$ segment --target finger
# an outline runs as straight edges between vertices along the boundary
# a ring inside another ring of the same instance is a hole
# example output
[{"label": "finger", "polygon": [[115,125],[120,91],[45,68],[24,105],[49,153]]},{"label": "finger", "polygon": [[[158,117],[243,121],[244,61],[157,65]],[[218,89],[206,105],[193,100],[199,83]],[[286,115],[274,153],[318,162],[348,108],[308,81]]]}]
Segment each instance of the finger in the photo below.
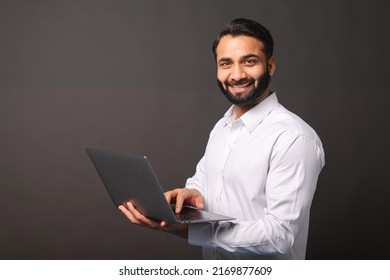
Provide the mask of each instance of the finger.
[{"label": "finger", "polygon": [[199,209],[204,209],[204,200],[202,196],[200,195],[196,197],[195,200],[195,207]]},{"label": "finger", "polygon": [[118,207],[121,212],[133,223],[137,223],[137,222],[135,218],[131,212],[126,207],[122,205],[121,205]]},{"label": "finger", "polygon": [[129,202],[130,203],[127,203],[129,210],[129,211],[134,218],[135,222],[133,223],[140,225],[148,227],[155,229],[160,229],[160,224],[159,220],[158,222],[154,220],[150,219],[142,214]]},{"label": "finger", "polygon": [[179,190],[180,189],[173,189],[175,190],[168,191],[164,193],[164,194],[166,198],[168,203],[173,203],[176,199],[177,194]]},{"label": "finger", "polygon": [[131,213],[135,220],[138,220],[136,221],[141,222],[144,216],[134,207],[132,203],[128,202],[127,205],[129,212]]},{"label": "finger", "polygon": [[175,211],[176,213],[180,213],[181,212],[184,201],[187,199],[186,192],[187,191],[183,189],[179,191],[178,192],[176,198],[176,202]]},{"label": "finger", "polygon": [[190,190],[189,201],[190,205],[191,205],[199,209],[204,209],[204,204],[205,204],[204,200],[202,196],[198,191],[194,190]]},{"label": "finger", "polygon": [[169,192],[165,192],[164,195],[168,203],[171,203],[172,197],[172,191],[167,191]]},{"label": "finger", "polygon": [[139,225],[143,225],[143,223],[140,218],[139,216],[140,214],[134,207],[131,203],[127,203],[126,206],[122,205],[118,207],[127,218],[133,223]]}]

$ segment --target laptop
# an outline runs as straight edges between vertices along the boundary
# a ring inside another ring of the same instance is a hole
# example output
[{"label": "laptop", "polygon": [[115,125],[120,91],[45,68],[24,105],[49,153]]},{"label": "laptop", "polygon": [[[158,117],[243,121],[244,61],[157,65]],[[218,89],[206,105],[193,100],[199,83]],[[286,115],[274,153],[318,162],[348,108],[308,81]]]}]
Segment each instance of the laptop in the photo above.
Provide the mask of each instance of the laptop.
[{"label": "laptop", "polygon": [[149,161],[145,156],[124,154],[120,153],[89,148],[85,148],[115,206],[117,207],[127,202],[131,202],[135,207],[139,211],[144,215],[153,219],[166,221],[170,223],[198,223],[233,220],[234,218],[205,211],[189,206],[183,206],[183,210],[178,215],[174,211],[174,205],[170,205],[167,201],[161,187]]}]

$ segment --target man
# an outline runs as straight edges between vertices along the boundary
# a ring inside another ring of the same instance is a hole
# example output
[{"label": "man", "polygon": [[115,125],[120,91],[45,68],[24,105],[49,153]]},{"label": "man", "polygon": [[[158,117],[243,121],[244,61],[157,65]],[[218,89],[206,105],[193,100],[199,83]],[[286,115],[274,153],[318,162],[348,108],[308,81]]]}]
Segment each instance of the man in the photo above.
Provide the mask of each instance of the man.
[{"label": "man", "polygon": [[135,224],[169,232],[188,238],[190,244],[202,246],[204,258],[209,259],[304,259],[305,255],[309,224],[309,213],[319,174],[324,164],[324,154],[321,142],[314,130],[298,117],[279,104],[275,93],[270,91],[270,81],[275,71],[276,66],[273,54],[273,40],[268,30],[256,22],[246,19],[236,19],[226,26],[214,42],[213,51],[216,60],[218,85],[223,93],[233,105],[211,131],[205,154],[198,164],[195,175],[187,180],[186,187],[173,190],[165,194],[168,202],[176,202],[176,213],[180,212],[183,204],[188,204],[196,207],[236,218],[236,220],[227,222],[181,225],[171,225],[149,219],[141,214],[129,202],[126,207],[120,205],[120,210]]}]

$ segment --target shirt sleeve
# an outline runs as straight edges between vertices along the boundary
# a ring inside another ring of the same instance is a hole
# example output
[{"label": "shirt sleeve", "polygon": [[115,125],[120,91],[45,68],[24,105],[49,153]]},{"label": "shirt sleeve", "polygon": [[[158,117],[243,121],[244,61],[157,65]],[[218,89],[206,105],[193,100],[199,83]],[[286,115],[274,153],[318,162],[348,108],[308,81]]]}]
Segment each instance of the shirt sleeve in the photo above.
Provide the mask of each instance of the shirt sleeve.
[{"label": "shirt sleeve", "polygon": [[188,178],[186,182],[186,188],[188,188],[196,190],[204,197],[204,172],[205,156],[203,156],[197,165],[196,170],[196,171],[193,177]]},{"label": "shirt sleeve", "polygon": [[189,244],[214,248],[220,248],[230,252],[264,254],[286,254],[299,236],[300,230],[308,230],[309,213],[319,174],[324,164],[324,155],[321,143],[310,137],[299,135],[293,137],[289,136],[275,145],[270,161],[266,187],[267,204],[264,210],[264,218],[252,221],[239,221],[199,224],[190,224],[189,231]]}]

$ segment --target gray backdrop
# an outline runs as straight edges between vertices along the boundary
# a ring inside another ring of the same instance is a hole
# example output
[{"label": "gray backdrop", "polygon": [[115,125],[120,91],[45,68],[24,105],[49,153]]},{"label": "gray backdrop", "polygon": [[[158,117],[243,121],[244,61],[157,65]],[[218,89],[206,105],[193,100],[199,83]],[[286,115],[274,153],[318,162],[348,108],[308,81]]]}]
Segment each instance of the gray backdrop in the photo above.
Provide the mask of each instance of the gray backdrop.
[{"label": "gray backdrop", "polygon": [[165,189],[183,186],[185,179],[193,174],[197,162],[203,154],[209,131],[229,106],[216,85],[215,68],[211,51],[212,40],[227,22],[237,17],[246,17],[259,21],[269,28],[274,36],[277,70],[272,85],[283,105],[299,115],[315,128],[323,141],[326,152],[326,166],[321,175],[313,204],[307,258],[312,259],[380,259],[388,257],[388,234],[389,157],[388,116],[389,18],[387,1],[243,1],[77,0],[0,0],[0,259],[201,259],[200,250],[173,236],[133,226],[113,206],[85,152],[85,146],[148,155]]}]

